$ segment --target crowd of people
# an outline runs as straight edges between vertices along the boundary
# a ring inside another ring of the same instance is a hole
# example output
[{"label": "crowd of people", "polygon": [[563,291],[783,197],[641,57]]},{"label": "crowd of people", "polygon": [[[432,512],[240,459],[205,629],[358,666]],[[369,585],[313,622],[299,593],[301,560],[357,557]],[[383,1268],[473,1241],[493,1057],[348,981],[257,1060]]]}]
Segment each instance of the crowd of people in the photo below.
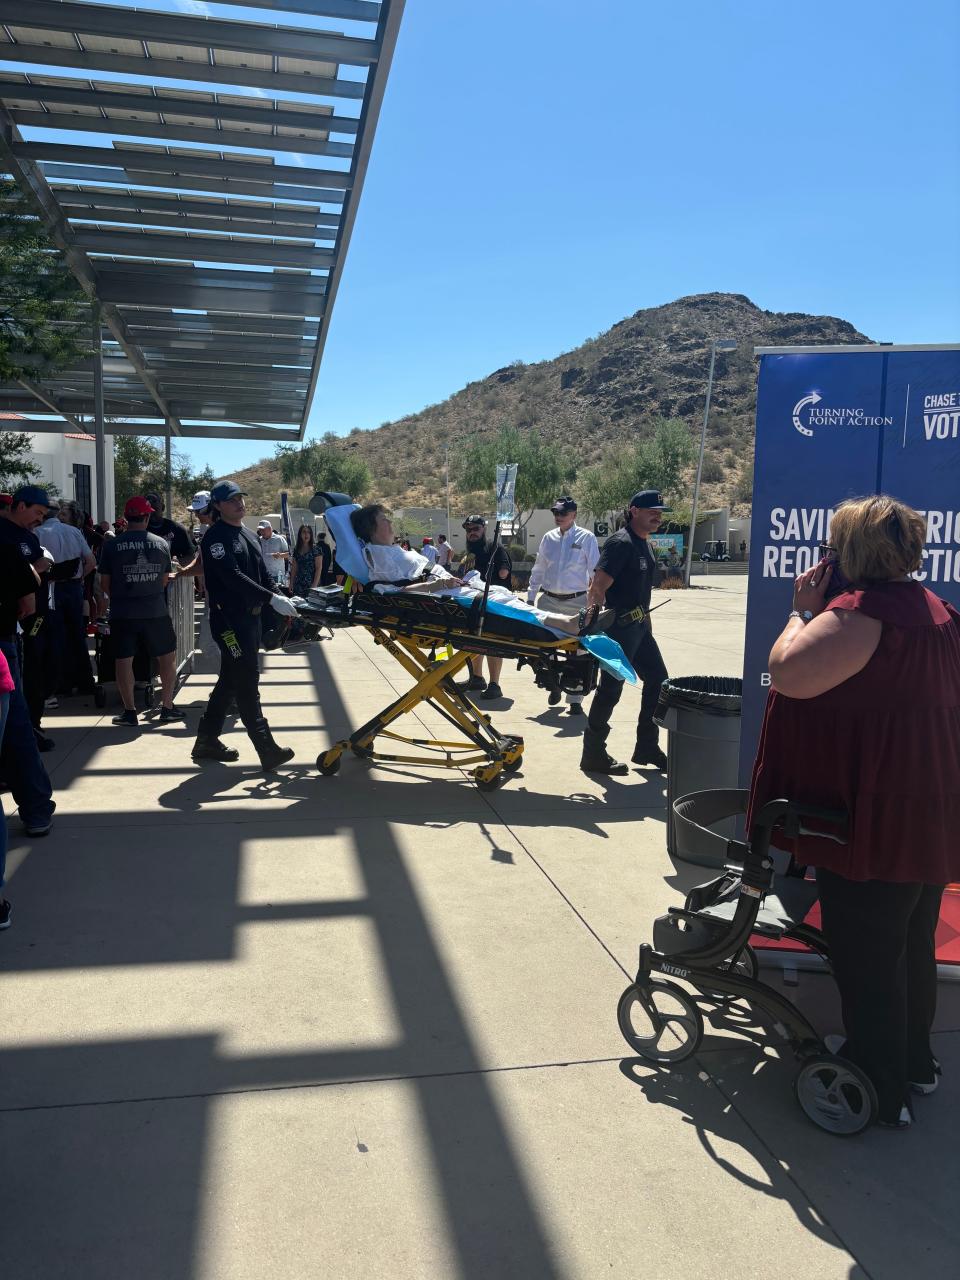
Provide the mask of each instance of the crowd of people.
[{"label": "crowd of people", "polygon": [[[914,580],[926,538],[923,516],[884,495],[840,504],[820,564],[796,580],[793,610],[769,657],[772,686],[751,788],[752,808],[781,795],[848,812],[852,826],[845,842],[807,832],[792,851],[817,872],[824,929],[842,998],[845,1041],[827,1045],[860,1065],[876,1086],[881,1123],[903,1128],[912,1121],[908,1095],[933,1093],[941,1071],[929,1045],[936,998],[935,934],[944,884],[960,879],[956,829],[960,821],[960,614]],[[220,653],[220,672],[199,722],[191,757],[198,763],[239,759],[221,737],[227,712],[234,706],[265,770],[276,768],[295,754],[274,740],[259,698],[259,654],[263,608],[294,618],[293,597],[344,579],[326,535],[303,524],[291,548],[267,518],[248,531],[244,490],[230,479],[194,496],[187,509],[198,536],[166,515],[159,494],[135,495],[114,527],[95,527],[74,502],[51,503],[45,490],[29,484],[0,499],[0,771],[29,837],[47,836],[56,806],[41,754],[52,745],[41,728],[42,710],[95,684],[86,628],[108,607],[112,655],[123,708],[113,723],[135,729],[134,660],[143,651],[156,661],[161,681],[160,724],[185,718],[174,703],[176,638],[166,603],[167,585],[176,574],[191,576],[206,599],[211,634]],[[513,591],[511,559],[478,513],[464,519],[465,551],[457,557],[444,535],[424,538],[418,550],[395,535],[386,508],[373,503],[351,514],[373,583],[425,592],[473,589],[523,608],[556,631],[575,635],[602,629],[618,641],[642,683],[632,764],[666,769],[653,714],[666,669],[652,630],[649,607],[657,563],[648,543],[669,508],[656,490],[635,493],[623,514],[622,527],[599,547],[592,531],[577,525],[577,502],[565,493],[551,507],[555,525],[541,540],[523,604]],[[605,748],[623,683],[603,672],[585,719],[580,767],[587,773],[626,774],[629,768]],[[472,659],[469,688],[489,703],[501,697],[501,658]],[[583,717],[583,691],[566,694],[566,715]],[[7,825],[0,821],[0,891],[3,885]],[[10,926],[11,905],[0,895],[0,930]],[[551,690],[547,702],[556,708],[563,695]]]}]

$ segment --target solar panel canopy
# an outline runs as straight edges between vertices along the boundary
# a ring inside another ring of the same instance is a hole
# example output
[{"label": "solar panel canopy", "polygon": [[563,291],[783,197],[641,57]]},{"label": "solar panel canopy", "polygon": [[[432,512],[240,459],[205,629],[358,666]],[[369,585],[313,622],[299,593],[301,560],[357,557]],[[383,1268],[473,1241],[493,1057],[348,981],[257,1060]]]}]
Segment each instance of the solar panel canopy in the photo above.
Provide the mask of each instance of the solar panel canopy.
[{"label": "solar panel canopy", "polygon": [[196,0],[155,0],[155,7],[64,0],[0,0],[0,169],[17,182],[93,304],[103,356],[32,383],[0,384],[0,411],[64,415],[69,422],[94,414],[98,393],[111,430],[302,440],[400,22],[404,0],[238,0],[208,5]]}]

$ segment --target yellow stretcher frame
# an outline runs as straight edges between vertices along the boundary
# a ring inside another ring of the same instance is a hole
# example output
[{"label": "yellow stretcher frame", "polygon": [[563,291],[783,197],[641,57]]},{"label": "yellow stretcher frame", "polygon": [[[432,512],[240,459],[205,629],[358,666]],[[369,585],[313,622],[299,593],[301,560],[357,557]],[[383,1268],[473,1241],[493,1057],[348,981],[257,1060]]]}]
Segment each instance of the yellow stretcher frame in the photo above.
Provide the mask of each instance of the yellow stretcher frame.
[{"label": "yellow stretcher frame", "polygon": [[[358,757],[375,763],[445,769],[471,769],[474,781],[480,790],[494,790],[522,764],[524,742],[521,736],[498,733],[491,725],[491,717],[480,710],[452,680],[468,663],[471,656],[484,655],[521,658],[534,665],[550,660],[550,655],[581,657],[577,637],[561,639],[545,634],[543,640],[454,631],[442,620],[353,616],[347,625],[363,626],[416,681],[412,686],[348,737],[337,742],[316,758],[317,769],[323,777],[338,774],[343,754],[348,750]],[[412,713],[422,704],[430,705],[461,734],[459,741],[401,735],[390,728],[401,716]],[[400,754],[375,750],[374,743],[380,737],[416,750],[414,754]],[[437,657],[438,648],[457,645],[451,657]],[[304,610],[302,616],[320,622],[320,615]],[[337,621],[324,617],[324,623],[338,629]]]}]

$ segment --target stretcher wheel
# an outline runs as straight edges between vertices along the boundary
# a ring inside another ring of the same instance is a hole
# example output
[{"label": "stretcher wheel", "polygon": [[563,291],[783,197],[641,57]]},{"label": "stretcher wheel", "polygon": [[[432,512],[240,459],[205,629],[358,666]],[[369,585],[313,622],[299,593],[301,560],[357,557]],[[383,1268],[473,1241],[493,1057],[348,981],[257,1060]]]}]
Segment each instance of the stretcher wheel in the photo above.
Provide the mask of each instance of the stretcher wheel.
[{"label": "stretcher wheel", "polygon": [[332,754],[328,752],[322,754],[317,757],[316,766],[321,775],[326,776],[333,776],[339,772],[341,765],[341,756],[339,752],[331,759],[327,758]]},{"label": "stretcher wheel", "polygon": [[523,761],[522,754],[515,759],[503,762],[503,769],[505,772],[512,773],[521,768]]},{"label": "stretcher wheel", "polygon": [[811,1121],[821,1129],[839,1136],[853,1136],[860,1133],[875,1121],[878,1111],[877,1095],[872,1083],[859,1067],[843,1058],[825,1053],[815,1055],[804,1062],[794,1082],[794,1091],[800,1107]]},{"label": "stretcher wheel", "polygon": [[107,699],[106,689],[100,684],[96,684],[93,690],[93,697],[95,706],[102,709],[106,705]]},{"label": "stretcher wheel", "polygon": [[638,1055],[649,1061],[672,1064],[683,1061],[697,1051],[704,1033],[702,1017],[692,998],[681,988],[670,982],[657,982],[643,987],[633,984],[625,990],[619,1001],[617,1013],[620,1030],[631,1049]]},{"label": "stretcher wheel", "polygon": [[482,791],[488,792],[496,790],[504,782],[502,766],[499,764],[491,766],[480,766],[474,772],[474,779],[478,788]]}]

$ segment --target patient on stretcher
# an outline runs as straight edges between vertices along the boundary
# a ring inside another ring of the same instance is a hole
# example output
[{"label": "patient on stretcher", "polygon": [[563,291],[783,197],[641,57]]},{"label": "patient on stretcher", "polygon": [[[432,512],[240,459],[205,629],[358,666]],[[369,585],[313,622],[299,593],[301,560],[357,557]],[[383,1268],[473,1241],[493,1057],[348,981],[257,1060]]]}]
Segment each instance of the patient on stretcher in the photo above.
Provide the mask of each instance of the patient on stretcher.
[{"label": "patient on stretcher", "polygon": [[[466,591],[474,597],[484,595],[484,580],[475,570],[461,579],[452,575],[438,565],[431,565],[426,557],[395,544],[392,525],[386,510],[381,504],[370,504],[351,513],[350,522],[363,545],[363,552],[374,592],[392,586],[411,593],[455,595],[462,599]],[[593,634],[605,631],[613,619],[613,611],[592,606],[574,617],[544,611],[524,602],[506,587],[490,585],[488,600],[506,602],[518,610],[530,614],[531,621],[571,636]]]}]

